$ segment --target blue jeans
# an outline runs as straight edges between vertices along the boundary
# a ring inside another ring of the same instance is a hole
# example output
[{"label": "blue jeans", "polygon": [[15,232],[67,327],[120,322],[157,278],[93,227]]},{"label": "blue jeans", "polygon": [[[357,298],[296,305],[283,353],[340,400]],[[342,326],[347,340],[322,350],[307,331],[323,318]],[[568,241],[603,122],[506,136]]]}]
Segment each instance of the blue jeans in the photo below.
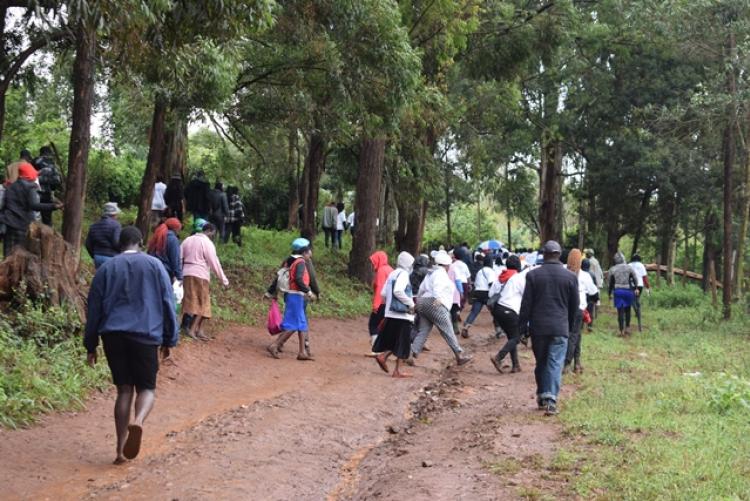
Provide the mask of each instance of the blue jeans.
[{"label": "blue jeans", "polygon": [[566,355],[568,339],[562,336],[536,336],[532,335],[532,349],[536,360],[535,375],[537,387],[537,401],[550,400],[556,402],[560,390],[562,375],[562,371]]},{"label": "blue jeans", "polygon": [[478,299],[475,299],[471,306],[470,312],[465,322],[464,321],[464,326],[472,325],[481,311],[484,306],[485,306],[485,302]]}]

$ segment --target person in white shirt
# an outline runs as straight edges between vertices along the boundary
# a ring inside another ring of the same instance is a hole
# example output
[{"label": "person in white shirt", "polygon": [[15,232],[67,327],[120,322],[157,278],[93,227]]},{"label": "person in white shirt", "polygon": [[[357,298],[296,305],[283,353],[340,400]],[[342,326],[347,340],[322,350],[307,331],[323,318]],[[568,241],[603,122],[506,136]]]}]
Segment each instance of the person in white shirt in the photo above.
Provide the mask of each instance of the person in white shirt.
[{"label": "person in white shirt", "polygon": [[411,333],[414,317],[415,305],[409,277],[414,260],[413,256],[407,252],[401,252],[397,259],[397,268],[390,273],[384,284],[380,293],[385,305],[385,325],[378,335],[373,346],[373,351],[378,354],[375,359],[381,369],[388,373],[387,358],[393,354],[397,359],[396,364],[392,377],[397,378],[411,377],[411,375],[400,371],[400,364],[411,356]]},{"label": "person in white shirt", "polygon": [[636,275],[637,281],[636,287],[638,292],[635,296],[633,306],[635,310],[638,323],[639,332],[642,332],[641,317],[641,309],[640,298],[645,287],[648,295],[650,292],[650,285],[648,281],[647,271],[641,260],[640,254],[634,254],[629,265]]},{"label": "person in white shirt", "polygon": [[475,277],[474,286],[471,292],[471,296],[473,301],[470,313],[464,323],[461,335],[465,338],[469,337],[469,330],[484,306],[486,305],[489,297],[489,291],[492,284],[497,280],[498,276],[493,269],[494,259],[490,256],[485,256],[482,263],[482,267],[477,273]]},{"label": "person in white shirt", "polygon": [[336,217],[336,223],[334,236],[333,243],[333,248],[334,250],[338,248],[340,250],[342,247],[342,237],[345,229],[347,218],[345,212],[344,213],[345,205],[342,203],[338,203],[337,206],[338,213]]},{"label": "person in white shirt", "polygon": [[503,360],[510,353],[512,365],[511,373],[516,373],[521,371],[517,353],[517,345],[521,338],[521,327],[519,323],[519,314],[525,286],[527,271],[521,271],[522,265],[519,257],[511,254],[506,261],[507,272],[503,275],[512,274],[503,284],[498,280],[492,286],[490,290],[491,297],[499,293],[500,297],[492,309],[493,318],[506,334],[507,340],[505,344],[494,357],[490,358],[497,371],[503,374]]},{"label": "person in white shirt", "polygon": [[455,283],[448,276],[448,268],[451,264],[451,257],[444,251],[439,251],[434,255],[435,268],[426,276],[421,285],[418,293],[416,310],[419,315],[419,327],[417,335],[411,345],[412,356],[416,358],[422,351],[433,325],[437,327],[441,335],[454,353],[458,365],[463,365],[469,362],[472,358],[464,355],[456,337],[452,324],[450,311],[453,304],[454,293],[456,289]]},{"label": "person in white shirt", "polygon": [[352,236],[354,235],[355,218],[355,214],[356,213],[352,212],[348,215],[347,219],[347,223],[349,231]]},{"label": "person in white shirt", "polygon": [[578,373],[583,372],[583,367],[581,363],[581,336],[583,320],[583,313],[587,306],[587,295],[593,295],[597,293],[598,289],[589,273],[581,269],[583,256],[579,249],[572,249],[568,256],[567,265],[568,269],[576,275],[578,279],[579,303],[579,310],[576,316],[573,327],[569,335],[567,350],[563,372],[565,373],[569,372],[571,364],[573,364],[573,372]]},{"label": "person in white shirt", "polygon": [[151,206],[151,219],[150,224],[154,227],[161,223],[164,212],[167,207],[164,196],[167,186],[163,181],[163,177],[158,176],[154,187]]}]

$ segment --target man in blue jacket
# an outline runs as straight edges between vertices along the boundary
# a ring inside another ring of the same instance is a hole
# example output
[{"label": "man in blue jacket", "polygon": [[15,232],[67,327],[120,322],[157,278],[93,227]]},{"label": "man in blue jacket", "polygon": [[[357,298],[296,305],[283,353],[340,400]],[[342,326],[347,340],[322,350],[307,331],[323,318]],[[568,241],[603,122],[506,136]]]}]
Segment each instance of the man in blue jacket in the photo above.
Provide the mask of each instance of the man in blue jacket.
[{"label": "man in blue jacket", "polygon": [[[129,226],[121,230],[119,245],[123,252],[102,264],[94,276],[88,297],[88,314],[84,340],[88,363],[92,366],[97,362],[97,347],[101,336],[105,353],[117,391],[114,413],[117,438],[117,454],[114,464],[121,464],[137,456],[140,449],[143,424],[154,404],[159,349],[163,359],[168,358],[172,347],[177,343],[177,327],[172,287],[166,271],[159,260],[140,251],[143,236],[137,228]],[[131,408],[135,399],[134,421],[130,422]]]},{"label": "man in blue jacket", "polygon": [[532,348],[536,361],[535,376],[537,387],[537,401],[539,408],[545,410],[546,415],[557,415],[557,399],[559,393],[569,333],[572,329],[579,305],[578,284],[576,275],[567,270],[560,260],[562,249],[556,241],[547,241],[542,248],[544,260],[542,265],[528,272],[519,315],[519,326],[523,329],[528,325],[531,332]]}]

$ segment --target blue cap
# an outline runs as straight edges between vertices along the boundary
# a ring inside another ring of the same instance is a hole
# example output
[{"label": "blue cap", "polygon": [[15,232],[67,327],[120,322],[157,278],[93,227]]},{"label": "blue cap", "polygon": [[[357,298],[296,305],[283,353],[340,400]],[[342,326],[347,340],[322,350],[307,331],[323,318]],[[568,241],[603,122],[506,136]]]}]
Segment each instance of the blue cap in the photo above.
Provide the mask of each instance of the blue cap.
[{"label": "blue cap", "polygon": [[292,250],[298,251],[306,248],[310,246],[310,241],[304,238],[296,238],[292,243]]}]

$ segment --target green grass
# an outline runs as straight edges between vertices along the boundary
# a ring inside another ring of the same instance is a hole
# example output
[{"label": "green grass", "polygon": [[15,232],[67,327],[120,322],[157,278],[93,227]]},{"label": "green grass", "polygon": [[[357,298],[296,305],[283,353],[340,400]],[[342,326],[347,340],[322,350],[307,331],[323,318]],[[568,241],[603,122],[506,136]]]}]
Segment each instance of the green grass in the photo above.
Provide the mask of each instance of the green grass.
[{"label": "green grass", "polygon": [[[723,323],[709,304],[710,300],[694,287],[656,291],[651,298],[644,298],[644,332],[623,340],[613,335],[616,330],[614,312],[608,308],[598,320],[595,333],[583,335],[583,352],[586,374],[567,378],[566,384],[576,383],[578,388],[573,398],[565,403],[561,419],[573,446],[569,453],[577,456],[579,471],[572,483],[576,493],[585,498],[617,499],[747,499],[750,495],[750,442],[747,438],[750,406],[750,321],[737,310],[733,322]],[[681,307],[670,308],[656,306],[673,304]]]}]

